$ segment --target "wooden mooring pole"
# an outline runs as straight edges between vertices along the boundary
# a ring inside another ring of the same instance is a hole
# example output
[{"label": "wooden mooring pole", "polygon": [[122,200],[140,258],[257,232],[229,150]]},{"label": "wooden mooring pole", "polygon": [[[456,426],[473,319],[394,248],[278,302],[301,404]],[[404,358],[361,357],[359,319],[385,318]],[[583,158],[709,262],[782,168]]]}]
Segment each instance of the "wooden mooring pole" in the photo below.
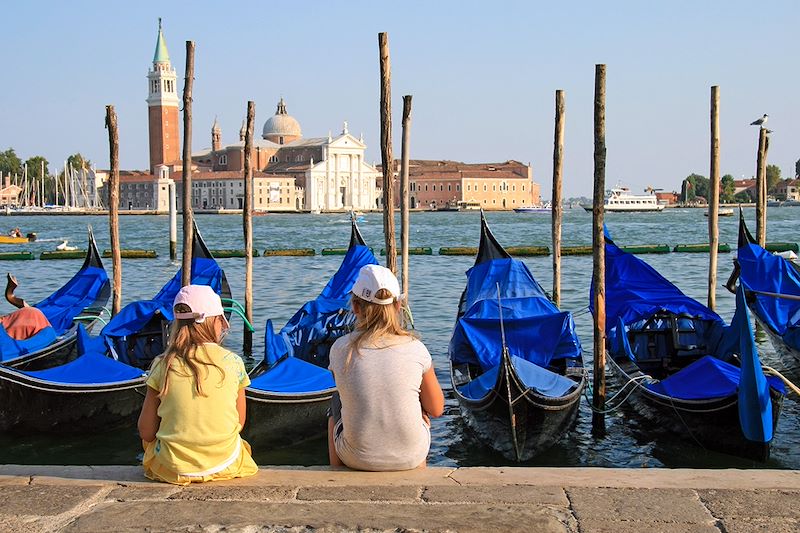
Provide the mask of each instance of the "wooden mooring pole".
[{"label": "wooden mooring pole", "polygon": [[412,100],[412,95],[404,95],[403,100],[402,129],[402,139],[401,154],[402,166],[400,178],[400,199],[401,221],[401,254],[402,268],[401,272],[402,290],[405,296],[405,300],[408,305],[409,291],[409,244],[410,222],[409,199],[409,151],[411,116]]},{"label": "wooden mooring pole", "polygon": [[562,179],[565,114],[565,98],[563,90],[557,90],[555,96],[555,124],[553,158],[552,193],[551,202],[551,227],[553,251],[553,281],[552,298],[556,306],[560,306],[561,288],[561,240],[563,211],[562,202]]},{"label": "wooden mooring pole", "polygon": [[595,74],[594,113],[594,180],[593,203],[593,308],[593,341],[594,355],[593,378],[593,431],[597,434],[603,434],[605,430],[604,410],[606,393],[605,366],[606,317],[605,296],[605,257],[603,224],[604,224],[605,175],[606,158],[605,127],[606,64],[597,64]]},{"label": "wooden mooring pole", "polygon": [[169,231],[170,239],[169,248],[171,261],[176,261],[177,257],[177,213],[176,190],[176,184],[172,180],[168,186],[169,210]]},{"label": "wooden mooring pole", "polygon": [[766,206],[766,195],[764,191],[766,190],[765,159],[766,129],[762,126],[759,130],[759,135],[757,157],[756,182],[756,238],[760,246],[764,247],[766,242],[765,214]]},{"label": "wooden mooring pole", "polygon": [[113,105],[106,105],[106,126],[108,130],[110,154],[109,197],[109,216],[110,244],[112,256],[112,276],[113,280],[112,315],[116,315],[120,311],[122,298],[121,287],[122,268],[121,263],[121,246],[119,236],[119,145],[117,116]]},{"label": "wooden mooring pole", "polygon": [[394,164],[392,150],[391,86],[391,70],[388,37],[388,33],[382,32],[378,34],[380,75],[380,110],[381,132],[381,151],[383,182],[383,220],[387,267],[395,274],[397,265],[394,218]]},{"label": "wooden mooring pole", "polygon": [[185,82],[183,94],[184,118],[182,177],[183,211],[182,215],[183,227],[182,280],[182,286],[191,284],[191,271],[193,236],[192,187],[192,170],[191,149],[192,127],[192,91],[194,75],[194,55],[195,45],[193,41],[186,41],[186,55]]},{"label": "wooden mooring pole", "polygon": [[[247,102],[246,127],[244,145],[244,177],[243,232],[245,247],[245,316],[249,322],[253,323],[253,247],[252,224],[253,198],[253,173],[252,164],[253,138],[255,111],[255,104],[252,100]],[[252,356],[253,332],[245,326],[244,331],[243,354],[248,357]]]},{"label": "wooden mooring pole", "polygon": [[769,185],[767,175],[769,143],[770,144],[769,130],[765,128],[764,132],[763,155],[761,161],[761,172],[763,177],[762,181],[761,196],[761,200],[763,207],[761,211],[761,219],[762,237],[764,244],[761,244],[762,247],[766,245],[767,225],[767,218],[768,206],[767,202],[768,190]]},{"label": "wooden mooring pole", "polygon": [[719,126],[719,86],[711,86],[710,115],[710,173],[708,219],[709,245],[708,297],[708,306],[711,310],[715,309],[718,252],[719,238],[718,220],[719,204],[719,190],[720,174],[719,167],[720,149]]}]

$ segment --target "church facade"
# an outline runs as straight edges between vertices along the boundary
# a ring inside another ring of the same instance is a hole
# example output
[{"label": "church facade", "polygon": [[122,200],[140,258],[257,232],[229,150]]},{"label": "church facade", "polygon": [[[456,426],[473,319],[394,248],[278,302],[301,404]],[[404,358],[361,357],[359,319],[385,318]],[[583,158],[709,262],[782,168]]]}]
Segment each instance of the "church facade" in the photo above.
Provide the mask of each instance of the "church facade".
[{"label": "church facade", "polygon": [[[281,97],[275,113],[264,123],[260,138],[254,141],[251,154],[253,169],[253,205],[255,210],[272,211],[340,211],[377,209],[381,188],[377,185],[381,175],[377,169],[364,160],[366,145],[361,137],[357,138],[350,134],[346,122],[340,134],[309,138],[304,138],[299,122],[288,113],[285,101]],[[182,205],[182,176],[185,166],[180,158],[179,107],[176,70],[172,67],[160,20],[152,66],[148,71],[149,172],[128,171],[120,173],[120,209],[168,211],[169,184],[175,183],[178,205]],[[244,202],[244,123],[240,129],[238,142],[226,145],[222,144],[222,131],[215,118],[211,131],[211,148],[192,154],[192,206],[199,210],[242,209]]]}]

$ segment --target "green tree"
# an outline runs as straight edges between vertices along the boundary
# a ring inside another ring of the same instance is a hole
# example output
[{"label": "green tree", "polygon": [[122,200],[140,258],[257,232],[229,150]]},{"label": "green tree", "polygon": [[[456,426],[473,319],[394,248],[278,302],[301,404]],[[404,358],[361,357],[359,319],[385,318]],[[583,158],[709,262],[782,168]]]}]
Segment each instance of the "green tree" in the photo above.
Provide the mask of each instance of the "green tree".
[{"label": "green tree", "polygon": [[31,199],[39,203],[40,199],[40,195],[41,185],[43,181],[46,189],[45,196],[47,196],[47,192],[52,186],[46,178],[49,175],[48,170],[49,162],[42,156],[32,156],[26,160],[25,165],[27,165],[29,190],[31,191]]},{"label": "green tree", "polygon": [[5,151],[0,153],[0,175],[15,174],[21,173],[22,167],[22,163],[20,159],[16,154],[14,148],[9,148]]},{"label": "green tree", "polygon": [[734,200],[735,202],[744,203],[749,203],[753,201],[753,199],[750,194],[746,191],[740,191],[734,195]]},{"label": "green tree", "polygon": [[800,158],[795,164],[795,176],[796,178],[800,178]]},{"label": "green tree", "polygon": [[776,165],[768,165],[766,169],[767,189],[771,193],[775,187],[781,179],[781,172],[780,168]]},{"label": "green tree", "polygon": [[67,160],[67,165],[72,167],[74,169],[80,171],[81,168],[87,168],[87,169],[91,167],[91,161],[84,158],[80,153],[76,153],[69,156]]},{"label": "green tree", "polygon": [[735,191],[735,180],[733,176],[729,174],[725,174],[721,179],[721,189],[722,189],[720,197],[722,202],[726,203],[730,203],[734,201]]},{"label": "green tree", "polygon": [[699,196],[708,199],[709,183],[708,178],[698,174],[693,173],[684,179],[682,186],[682,194],[684,202],[692,202]]}]

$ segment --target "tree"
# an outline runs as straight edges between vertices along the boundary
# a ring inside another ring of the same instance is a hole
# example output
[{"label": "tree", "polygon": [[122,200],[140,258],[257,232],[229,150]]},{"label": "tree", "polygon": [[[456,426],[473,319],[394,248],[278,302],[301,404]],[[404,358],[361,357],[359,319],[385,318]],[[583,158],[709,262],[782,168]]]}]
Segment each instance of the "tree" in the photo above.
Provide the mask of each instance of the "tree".
[{"label": "tree", "polygon": [[775,187],[781,179],[781,172],[780,168],[776,165],[768,165],[766,169],[767,191],[772,192]]},{"label": "tree", "polygon": [[795,176],[796,178],[800,178],[800,158],[795,164]]},{"label": "tree", "polygon": [[91,167],[91,161],[84,158],[80,153],[76,153],[69,156],[67,160],[67,165],[78,171],[83,168],[87,168],[87,169]]},{"label": "tree", "polygon": [[13,148],[9,148],[5,151],[0,153],[0,175],[4,176],[10,174],[20,174],[22,167],[22,163],[20,159],[16,154]]},{"label": "tree", "polygon": [[734,201],[740,203],[749,203],[753,201],[753,199],[750,194],[746,191],[740,191],[734,195]]},{"label": "tree", "polygon": [[723,203],[730,203],[734,201],[735,193],[735,180],[732,175],[726,173],[721,179],[721,191],[720,198]]},{"label": "tree", "polygon": [[693,173],[683,180],[682,191],[683,200],[685,203],[694,201],[699,196],[708,199],[709,183],[708,178],[698,174]]},{"label": "tree", "polygon": [[[36,194],[41,188],[41,183],[48,175],[48,161],[42,156],[32,156],[26,160],[25,164],[28,170],[29,190],[33,192],[30,198],[35,198],[38,203],[40,194]],[[46,188],[49,189],[47,181],[46,179],[44,182]]]}]

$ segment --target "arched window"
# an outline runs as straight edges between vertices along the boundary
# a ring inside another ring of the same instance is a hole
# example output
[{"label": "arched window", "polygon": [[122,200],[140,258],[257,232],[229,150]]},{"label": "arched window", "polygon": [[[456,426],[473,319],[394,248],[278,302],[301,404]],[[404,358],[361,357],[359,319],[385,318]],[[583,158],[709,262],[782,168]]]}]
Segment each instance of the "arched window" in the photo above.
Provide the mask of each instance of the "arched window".
[{"label": "arched window", "polygon": [[222,165],[227,165],[227,155],[225,154],[219,156],[219,164]]},{"label": "arched window", "polygon": [[269,162],[274,163],[280,162],[279,161],[279,159],[277,155],[274,155],[269,158]]}]

